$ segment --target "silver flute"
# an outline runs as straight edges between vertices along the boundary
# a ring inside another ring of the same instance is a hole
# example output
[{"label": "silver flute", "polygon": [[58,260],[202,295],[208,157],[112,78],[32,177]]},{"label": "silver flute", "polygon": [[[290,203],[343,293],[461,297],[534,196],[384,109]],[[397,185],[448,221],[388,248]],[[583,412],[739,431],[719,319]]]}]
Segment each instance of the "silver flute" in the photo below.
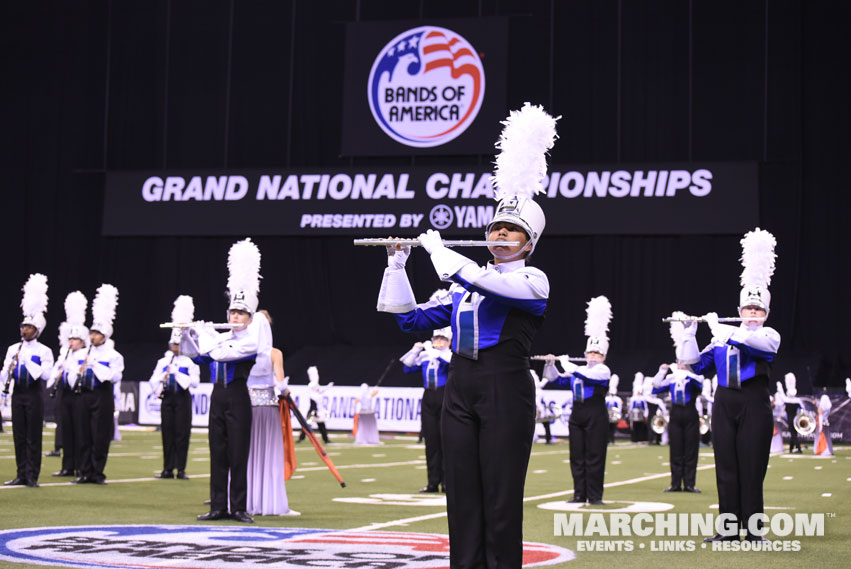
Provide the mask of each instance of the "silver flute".
[{"label": "silver flute", "polygon": [[[708,322],[704,317],[688,316],[686,317],[682,318],[666,317],[661,320],[666,323],[675,322]],[[717,322],[733,322],[756,321],[764,321],[766,317],[719,317]]]},{"label": "silver flute", "polygon": [[181,329],[186,328],[193,328],[198,324],[202,324],[206,327],[220,329],[231,329],[245,326],[245,324],[217,323],[196,322],[180,323],[169,322],[167,323],[162,323],[158,326],[161,328],[177,328]]},{"label": "silver flute", "polygon": [[[420,240],[408,238],[402,239],[368,238],[363,239],[354,239],[352,243],[356,246],[393,246],[398,243],[404,246],[421,246]],[[478,240],[442,240],[443,245],[447,247],[462,247],[485,246],[515,246],[520,245],[520,241],[500,241]]]},{"label": "silver flute", "polygon": [[[583,357],[573,357],[564,355],[562,356],[555,356],[556,361],[557,360],[566,358],[569,361],[584,362],[588,362],[587,358]],[[530,356],[530,360],[537,361],[546,361],[548,356],[542,355],[533,355],[535,356]]]}]

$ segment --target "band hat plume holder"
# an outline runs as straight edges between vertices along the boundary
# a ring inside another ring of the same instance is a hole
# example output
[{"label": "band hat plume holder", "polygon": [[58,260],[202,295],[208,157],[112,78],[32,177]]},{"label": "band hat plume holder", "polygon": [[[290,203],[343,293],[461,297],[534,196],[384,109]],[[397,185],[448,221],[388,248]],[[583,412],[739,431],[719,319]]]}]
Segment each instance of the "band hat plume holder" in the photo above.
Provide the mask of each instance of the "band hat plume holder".
[{"label": "band hat plume holder", "polygon": [[745,234],[741,241],[742,249],[741,261],[743,268],[740,280],[741,288],[739,304],[739,311],[748,306],[756,306],[765,310],[767,316],[770,309],[771,296],[768,288],[775,269],[776,253],[775,255],[776,239],[770,232],[758,228]]},{"label": "band hat plume holder", "polygon": [[556,122],[560,117],[553,118],[540,106],[534,106],[527,102],[520,110],[513,111],[503,123],[504,127],[496,146],[500,151],[496,158],[496,166],[493,179],[495,189],[494,197],[499,203],[493,219],[488,225],[485,234],[487,238],[496,223],[503,222],[511,223],[523,229],[529,238],[528,247],[529,253],[533,252],[544,230],[546,222],[543,210],[533,199],[535,194],[545,192],[544,182],[547,173],[546,154],[553,147],[556,137]]},{"label": "band hat plume holder", "polygon": [[256,311],[259,303],[260,273],[260,265],[261,257],[258,246],[252,242],[249,237],[231,246],[228,257],[228,267],[229,273],[228,284],[229,310],[241,310],[253,315]]},{"label": "band hat plume holder", "polygon": [[47,277],[41,273],[30,274],[28,279],[22,288],[23,294],[21,302],[23,316],[20,326],[30,325],[36,328],[38,336],[40,335],[46,326],[46,320],[44,314],[46,312],[48,303],[47,290],[48,290]]}]

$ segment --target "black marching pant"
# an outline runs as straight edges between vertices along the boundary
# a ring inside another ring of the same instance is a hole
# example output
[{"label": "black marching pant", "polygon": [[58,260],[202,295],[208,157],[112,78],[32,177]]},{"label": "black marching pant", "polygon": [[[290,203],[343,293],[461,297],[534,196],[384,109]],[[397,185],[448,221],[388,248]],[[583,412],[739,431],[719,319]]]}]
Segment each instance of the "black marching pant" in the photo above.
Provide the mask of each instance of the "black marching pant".
[{"label": "black marching pant", "polygon": [[535,390],[526,358],[508,358],[497,352],[481,351],[476,361],[455,355],[452,359],[445,394],[441,423],[450,543],[450,565],[452,569],[485,568],[520,568],[522,560],[523,495],[535,424]]},{"label": "black marching pant", "polygon": [[75,422],[78,406],[77,399],[79,395],[74,393],[72,389],[64,385],[57,390],[57,396],[59,400],[57,405],[59,425],[61,423],[62,437],[62,470],[74,472],[79,470],[77,456],[77,435]]},{"label": "black marching pant", "polygon": [[798,437],[798,433],[794,426],[794,421],[800,405],[796,403],[787,403],[785,406],[787,420],[787,424],[790,432],[790,452],[796,448],[801,451],[801,446]]},{"label": "black marching pant", "polygon": [[169,472],[175,470],[184,471],[186,467],[191,431],[192,419],[192,400],[190,392],[180,388],[175,391],[166,390],[162,399],[161,412],[161,428],[164,458],[164,466],[163,470]]},{"label": "black marching pant", "polygon": [[610,420],[609,425],[609,441],[610,443],[614,443],[618,425],[618,422],[611,422]]},{"label": "black marching pant", "polygon": [[574,497],[584,498],[590,501],[602,500],[605,467],[608,439],[608,412],[602,394],[596,394],[582,402],[574,402],[569,421],[569,432],[570,465],[574,486]]},{"label": "black marching pant", "polygon": [[[327,444],[329,441],[327,430],[323,421],[315,420],[316,424],[321,434],[323,441]],[[315,401],[311,399],[309,408],[307,416],[309,421],[310,415],[318,413],[318,407]],[[306,436],[306,431],[303,429],[299,437],[298,442],[305,440]]]},{"label": "black marching pant", "polygon": [[27,385],[16,383],[12,397],[12,422],[15,453],[17,468],[17,476],[23,480],[36,482],[39,477],[41,465],[43,420],[44,416],[44,403],[42,398],[43,384],[42,380],[37,380]]},{"label": "black marching pant", "polygon": [[633,421],[631,424],[631,442],[643,442],[648,440],[647,432],[649,431],[648,427],[648,423],[645,421]]},{"label": "black marching pant", "polygon": [[672,405],[670,420],[668,425],[669,441],[669,451],[671,471],[671,486],[678,489],[683,485],[687,488],[694,488],[696,483],[696,472],[700,437],[699,426],[699,419],[693,398],[689,403],[682,405]]},{"label": "black marching pant", "polygon": [[[251,403],[245,379],[236,379],[226,386],[217,382],[212,392],[209,423],[209,440],[211,460],[211,474],[210,485],[211,511],[221,510],[228,511],[228,502],[231,512],[246,512],[247,492],[247,468],[250,443],[252,412]],[[227,486],[230,475],[230,487]]]},{"label": "black marching pant", "polygon": [[734,514],[742,527],[746,527],[749,517],[756,513],[763,513],[763,483],[767,471],[773,427],[773,420],[767,376],[759,376],[743,381],[741,391],[719,386],[716,393],[712,417],[712,427],[720,514]]},{"label": "black marching pant", "polygon": [[444,483],[443,456],[441,433],[441,416],[443,408],[445,385],[434,389],[425,389],[423,394],[421,412],[422,433],[425,440],[425,449],[427,465],[428,487],[435,487]]},{"label": "black marching pant", "polygon": [[114,409],[113,386],[112,382],[104,382],[90,390],[83,389],[77,396],[76,430],[77,438],[77,458],[80,475],[96,481],[101,481],[105,479],[104,472],[110,445],[114,435]]}]

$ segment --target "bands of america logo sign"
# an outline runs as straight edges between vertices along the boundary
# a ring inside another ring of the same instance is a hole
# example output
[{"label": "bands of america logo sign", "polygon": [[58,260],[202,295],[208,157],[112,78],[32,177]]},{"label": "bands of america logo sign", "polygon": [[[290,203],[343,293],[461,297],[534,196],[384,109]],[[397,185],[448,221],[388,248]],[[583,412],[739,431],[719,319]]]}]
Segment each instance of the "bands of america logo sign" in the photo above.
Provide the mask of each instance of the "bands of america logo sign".
[{"label": "bands of america logo sign", "polygon": [[[141,525],[137,526],[90,526],[18,529],[0,531],[0,559],[21,564],[121,569],[177,568],[196,567],[213,568],[260,567],[293,568],[315,567],[363,569],[408,569],[449,568],[449,543],[446,535],[402,532],[327,530],[317,529],[204,526]],[[551,565],[575,559],[572,550],[546,544],[524,543],[523,567]]]},{"label": "bands of america logo sign", "polygon": [[447,143],[462,134],[475,119],[481,107],[485,91],[485,75],[481,60],[474,47],[458,33],[445,28],[433,26],[420,26],[399,34],[384,46],[373,63],[368,83],[368,98],[371,111],[377,123],[385,133],[400,143],[414,147],[433,147]]}]

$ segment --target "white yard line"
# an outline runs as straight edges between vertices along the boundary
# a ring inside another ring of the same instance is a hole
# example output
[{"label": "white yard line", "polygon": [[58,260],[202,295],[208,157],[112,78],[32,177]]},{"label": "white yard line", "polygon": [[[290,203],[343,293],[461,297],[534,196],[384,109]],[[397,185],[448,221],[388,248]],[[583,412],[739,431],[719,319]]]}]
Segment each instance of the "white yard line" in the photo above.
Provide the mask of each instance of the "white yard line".
[{"label": "white yard line", "polygon": [[[365,526],[350,529],[346,531],[367,531],[381,529],[394,526],[402,526],[421,521],[440,518],[447,516],[446,511],[437,513],[414,517],[399,519],[381,523],[375,523]],[[670,472],[666,472],[632,479],[604,484],[605,488],[622,486],[670,476]],[[540,500],[573,494],[573,489],[561,492],[523,498],[525,502]],[[699,471],[714,468],[715,464],[697,467]]]}]

